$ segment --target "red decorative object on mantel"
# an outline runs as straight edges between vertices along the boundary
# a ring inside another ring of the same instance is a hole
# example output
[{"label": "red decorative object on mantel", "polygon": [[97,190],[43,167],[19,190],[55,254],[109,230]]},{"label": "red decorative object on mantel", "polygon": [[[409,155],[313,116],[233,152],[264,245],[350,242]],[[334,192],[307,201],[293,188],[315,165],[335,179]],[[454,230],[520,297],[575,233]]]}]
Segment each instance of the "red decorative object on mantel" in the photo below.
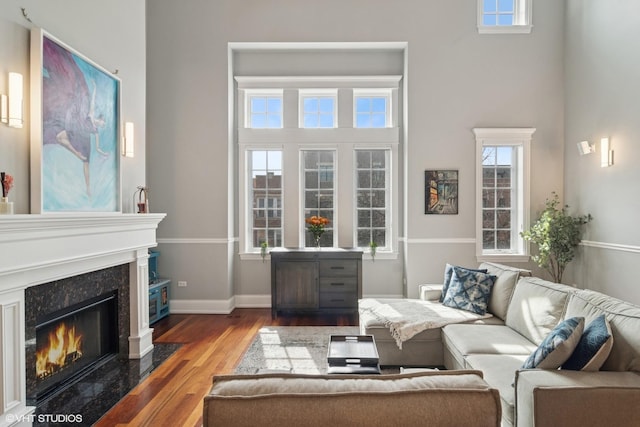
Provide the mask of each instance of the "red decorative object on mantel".
[{"label": "red decorative object on mantel", "polygon": [[2,184],[2,198],[0,201],[0,215],[5,214],[13,214],[13,202],[8,202],[8,194],[10,190],[13,186],[13,177],[9,174],[5,172],[0,172],[0,181]]}]

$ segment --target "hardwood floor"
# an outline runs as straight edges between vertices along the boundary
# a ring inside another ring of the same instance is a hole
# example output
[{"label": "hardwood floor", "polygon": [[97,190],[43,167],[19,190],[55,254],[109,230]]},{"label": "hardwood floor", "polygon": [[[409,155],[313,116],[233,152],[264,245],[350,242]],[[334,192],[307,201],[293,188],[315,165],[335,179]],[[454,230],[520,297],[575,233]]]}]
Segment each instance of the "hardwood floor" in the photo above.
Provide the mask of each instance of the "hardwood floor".
[{"label": "hardwood floor", "polygon": [[103,427],[124,426],[190,426],[198,427],[202,425],[202,400],[211,388],[213,375],[232,373],[260,328],[264,326],[312,326],[333,325],[348,326],[357,325],[357,315],[313,316],[282,315],[272,321],[270,309],[237,309],[228,315],[171,315],[154,325],[154,343],[182,343],[182,347],[98,421],[95,426]]}]

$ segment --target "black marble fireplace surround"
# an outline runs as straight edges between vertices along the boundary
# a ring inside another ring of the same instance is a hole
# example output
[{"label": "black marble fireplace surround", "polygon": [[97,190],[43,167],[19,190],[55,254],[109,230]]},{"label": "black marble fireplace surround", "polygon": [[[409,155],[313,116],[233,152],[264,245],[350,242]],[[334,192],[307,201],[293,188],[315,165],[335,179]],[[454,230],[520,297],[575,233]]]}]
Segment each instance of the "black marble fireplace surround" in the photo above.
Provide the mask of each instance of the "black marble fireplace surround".
[{"label": "black marble fireplace surround", "polygon": [[28,404],[35,405],[41,396],[37,396],[36,391],[35,355],[36,349],[36,325],[41,321],[52,314],[105,294],[115,294],[117,298],[118,359],[128,359],[129,347],[128,340],[130,324],[129,264],[122,265],[92,272],[32,287],[27,288],[25,292],[25,309],[26,375],[27,397]]}]

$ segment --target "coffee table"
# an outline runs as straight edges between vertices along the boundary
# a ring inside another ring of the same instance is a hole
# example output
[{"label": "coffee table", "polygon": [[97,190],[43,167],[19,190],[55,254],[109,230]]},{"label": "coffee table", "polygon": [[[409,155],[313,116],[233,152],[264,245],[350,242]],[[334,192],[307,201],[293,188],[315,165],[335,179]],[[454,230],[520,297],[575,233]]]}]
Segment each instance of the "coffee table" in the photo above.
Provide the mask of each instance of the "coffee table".
[{"label": "coffee table", "polygon": [[331,335],[328,350],[328,374],[380,374],[379,358],[373,335]]}]

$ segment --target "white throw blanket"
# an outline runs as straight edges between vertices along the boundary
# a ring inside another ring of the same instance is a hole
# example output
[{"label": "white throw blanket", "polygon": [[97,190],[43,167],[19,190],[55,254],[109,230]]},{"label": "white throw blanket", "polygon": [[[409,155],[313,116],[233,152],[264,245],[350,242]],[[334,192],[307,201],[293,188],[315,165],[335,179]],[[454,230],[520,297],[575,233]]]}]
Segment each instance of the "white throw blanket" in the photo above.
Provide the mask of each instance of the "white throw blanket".
[{"label": "white throw blanket", "polygon": [[440,328],[448,324],[460,323],[492,317],[490,313],[483,315],[445,306],[438,302],[413,299],[369,299],[359,300],[360,323],[363,327],[381,323],[388,327],[399,348],[402,349],[402,343],[410,339],[417,334],[428,329]]}]

